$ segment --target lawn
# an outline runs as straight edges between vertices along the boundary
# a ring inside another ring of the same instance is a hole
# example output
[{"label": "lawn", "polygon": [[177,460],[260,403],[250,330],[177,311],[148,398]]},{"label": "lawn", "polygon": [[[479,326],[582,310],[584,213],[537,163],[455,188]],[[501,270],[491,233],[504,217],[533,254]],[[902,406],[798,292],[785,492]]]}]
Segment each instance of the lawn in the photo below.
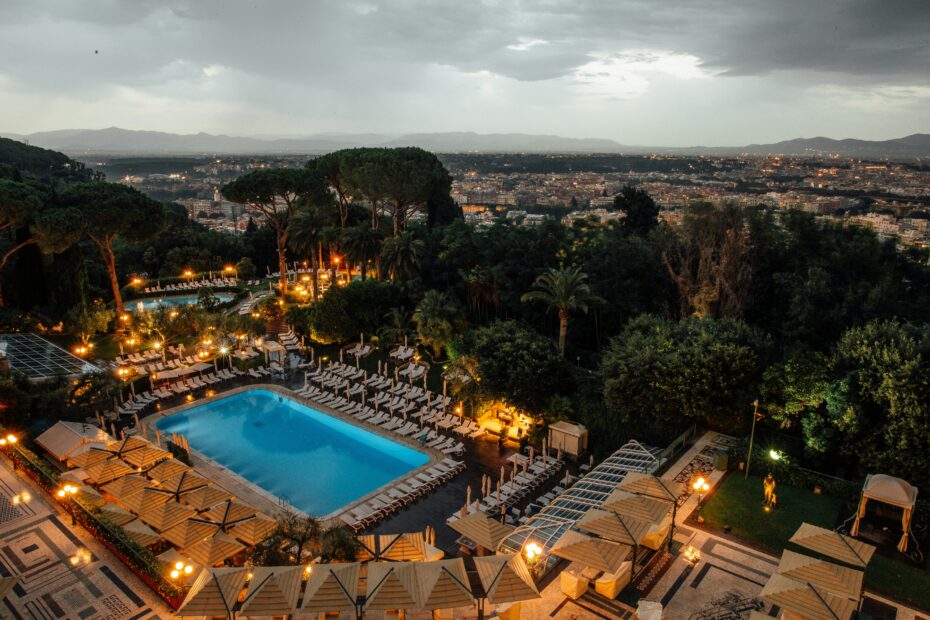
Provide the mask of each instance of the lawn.
[{"label": "lawn", "polygon": [[[769,512],[764,511],[762,504],[762,478],[751,476],[747,481],[739,472],[729,475],[705,503],[701,513],[704,518],[704,527],[723,532],[729,526],[729,533],[750,545],[777,556],[787,544],[790,537],[803,521],[832,529],[846,514],[842,514],[844,501],[825,495],[817,495],[807,490],[783,485],[777,485],[778,508]],[[875,554],[866,572],[866,587],[894,599],[924,610],[930,610],[930,572]]]}]

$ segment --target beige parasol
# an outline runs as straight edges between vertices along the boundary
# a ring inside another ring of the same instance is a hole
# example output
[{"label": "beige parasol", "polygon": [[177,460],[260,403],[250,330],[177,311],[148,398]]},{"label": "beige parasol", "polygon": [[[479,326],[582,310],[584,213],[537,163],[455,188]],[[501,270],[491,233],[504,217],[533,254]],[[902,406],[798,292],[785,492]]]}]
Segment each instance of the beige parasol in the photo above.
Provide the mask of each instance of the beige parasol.
[{"label": "beige parasol", "polygon": [[157,533],[141,521],[137,519],[122,526],[123,531],[132,539],[143,547],[147,547],[156,543],[161,539]]},{"label": "beige parasol", "polygon": [[125,463],[120,460],[108,460],[91,466],[86,469],[87,475],[86,481],[90,483],[99,485],[108,483],[121,477],[132,474],[136,471]]},{"label": "beige parasol", "polygon": [[170,453],[150,445],[126,453],[121,457],[125,462],[137,468],[147,469],[152,466],[161,461],[171,457]]},{"label": "beige parasol", "polygon": [[465,568],[464,562],[462,558],[428,562],[419,562],[414,565],[417,586],[419,590],[420,607],[426,609],[449,609],[459,607],[471,606],[475,600]]},{"label": "beige parasol", "polygon": [[248,578],[248,568],[233,568],[206,569],[198,576],[178,610],[177,615],[181,617],[198,616],[230,616],[233,612],[239,596]]},{"label": "beige parasol", "polygon": [[101,487],[101,490],[118,501],[121,499],[142,491],[146,486],[150,484],[148,480],[138,475],[127,475],[105,485]]},{"label": "beige parasol", "polygon": [[100,507],[100,515],[116,525],[122,526],[132,521],[136,518],[133,514],[115,504],[105,504]]},{"label": "beige parasol", "polygon": [[213,485],[185,492],[180,500],[199,511],[206,510],[215,505],[228,499],[233,499],[232,494],[219,487]]},{"label": "beige parasol", "polygon": [[494,604],[516,602],[540,598],[538,590],[527,566],[519,554],[500,554],[492,556],[483,556],[474,558],[480,581],[485,592],[485,599]]},{"label": "beige parasol", "polygon": [[499,543],[513,532],[514,527],[503,524],[496,520],[488,517],[479,510],[454,521],[448,523],[449,527],[460,534],[466,537],[485,549],[492,551],[496,550]]},{"label": "beige parasol", "polygon": [[785,550],[780,560],[777,572],[788,577],[804,583],[809,583],[820,589],[858,601],[862,592],[864,572],[787,550]]},{"label": "beige parasol", "polygon": [[623,564],[630,556],[632,549],[629,545],[621,544],[591,537],[576,531],[568,530],[551,549],[553,554],[570,561],[575,561],[599,570],[614,574],[619,572]]},{"label": "beige parasol", "polygon": [[163,532],[162,537],[173,544],[181,548],[187,548],[191,547],[216,533],[219,530],[215,524],[207,524],[202,522],[191,520],[186,520]]},{"label": "beige parasol", "polygon": [[346,564],[323,564],[313,565],[311,574],[306,586],[300,613],[355,611],[359,590],[359,581],[360,565],[356,562]]},{"label": "beige parasol", "polygon": [[760,594],[762,599],[781,608],[785,611],[797,614],[801,617],[810,620],[849,620],[856,609],[856,602],[810,584],[795,580],[777,573],[771,576]]},{"label": "beige parasol", "polygon": [[868,564],[875,551],[875,547],[839,533],[807,523],[803,523],[788,541],[792,543],[853,566],[865,568]]},{"label": "beige parasol", "polygon": [[155,507],[150,510],[140,514],[138,518],[158,532],[163,532],[195,516],[196,512],[188,506],[172,501],[160,505]]},{"label": "beige parasol", "polygon": [[418,590],[416,586],[416,577],[413,563],[405,562],[372,562],[367,564],[368,571],[366,580],[367,588],[365,609],[378,610],[389,610],[415,608],[419,608]]},{"label": "beige parasol", "polygon": [[218,532],[212,536],[199,542],[188,548],[184,549],[185,553],[196,562],[204,566],[214,566],[244,549],[245,547],[222,532]]},{"label": "beige parasol", "polygon": [[269,516],[260,513],[231,527],[228,531],[231,536],[247,545],[256,545],[266,539],[274,532],[277,527],[277,522]]},{"label": "beige parasol", "polygon": [[141,491],[125,497],[118,500],[118,504],[122,507],[136,514],[142,514],[150,511],[159,506],[168,502],[171,497],[167,494],[159,492],[151,488],[146,488]]},{"label": "beige parasol", "polygon": [[301,592],[303,567],[299,566],[280,566],[276,567],[257,567],[253,569],[253,573],[248,585],[248,589],[238,611],[241,616],[268,616],[289,615],[297,612],[297,603]]},{"label": "beige parasol", "polygon": [[146,471],[146,476],[150,479],[157,482],[166,481],[186,471],[191,471],[190,467],[173,458],[169,458],[159,463]]}]

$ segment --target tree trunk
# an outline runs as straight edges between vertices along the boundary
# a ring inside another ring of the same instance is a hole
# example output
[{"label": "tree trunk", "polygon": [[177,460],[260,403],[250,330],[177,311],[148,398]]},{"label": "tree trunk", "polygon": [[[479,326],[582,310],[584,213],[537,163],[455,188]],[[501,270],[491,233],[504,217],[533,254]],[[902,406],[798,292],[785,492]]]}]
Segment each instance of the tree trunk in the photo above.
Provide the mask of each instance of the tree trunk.
[{"label": "tree trunk", "polygon": [[559,328],[559,349],[564,358],[565,353],[569,315],[567,311],[563,309],[559,309],[559,316],[560,323]]},{"label": "tree trunk", "polygon": [[375,230],[379,229],[377,202],[373,199],[371,202],[371,211],[372,215],[371,220],[371,227]]},{"label": "tree trunk", "polygon": [[[14,253],[27,245],[37,243],[37,239],[34,237],[30,237],[30,238],[16,245],[5,253],[0,261],[0,274],[3,270],[8,261]],[[4,300],[2,286],[2,281],[0,281],[0,307],[4,306]]]},{"label": "tree trunk", "polygon": [[120,289],[115,269],[115,257],[112,248],[112,237],[105,237],[102,242],[92,237],[92,239],[97,245],[104,263],[107,269],[114,297],[116,309],[120,315],[124,312]]},{"label": "tree trunk", "polygon": [[282,297],[286,296],[288,287],[287,274],[286,249],[286,236],[280,233],[277,235],[277,249],[280,275],[281,293]]},{"label": "tree trunk", "polygon": [[311,263],[312,294],[314,303],[318,301],[319,292],[317,262],[315,252],[311,249],[310,253]]}]

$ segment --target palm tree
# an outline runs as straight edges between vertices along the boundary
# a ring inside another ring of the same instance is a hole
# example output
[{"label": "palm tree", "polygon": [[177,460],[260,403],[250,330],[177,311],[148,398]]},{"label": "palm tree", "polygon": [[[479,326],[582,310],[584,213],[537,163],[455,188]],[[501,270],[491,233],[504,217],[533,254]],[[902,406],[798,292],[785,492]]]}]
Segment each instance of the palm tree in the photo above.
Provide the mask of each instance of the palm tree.
[{"label": "palm tree", "polygon": [[603,301],[600,297],[594,294],[587,282],[587,276],[579,268],[567,267],[563,265],[558,268],[551,268],[537,277],[533,285],[533,290],[526,293],[520,298],[524,302],[540,301],[548,305],[547,310],[557,309],[560,323],[559,334],[559,350],[564,356],[570,313],[578,309],[587,314],[589,306]]},{"label": "palm tree", "polygon": [[454,335],[454,324],[458,317],[458,309],[446,293],[435,290],[426,291],[424,296],[414,311],[413,318],[417,326],[417,331],[420,341],[431,348],[436,359],[440,356],[444,347]]},{"label": "palm tree", "polygon": [[384,315],[384,322],[382,326],[379,330],[379,336],[382,341],[392,344],[402,342],[405,336],[409,335],[412,331],[411,324],[411,314],[407,309],[400,307],[393,307]]},{"label": "palm tree", "polygon": [[409,279],[414,276],[422,261],[423,254],[425,250],[425,243],[421,240],[415,238],[411,232],[407,231],[396,236],[385,240],[383,244],[381,254],[384,264],[394,281]]},{"label": "palm tree", "polygon": [[318,209],[313,208],[307,210],[292,218],[290,226],[290,235],[288,243],[292,249],[300,255],[310,257],[312,284],[312,293],[314,302],[318,301],[319,285],[317,263],[317,251],[322,239],[322,232],[324,225],[322,217]]},{"label": "palm tree", "polygon": [[321,230],[321,242],[328,246],[331,276],[333,284],[336,284],[337,272],[338,267],[337,263],[339,259],[337,249],[342,238],[342,230],[336,226],[330,225],[326,225]]},{"label": "palm tree", "polygon": [[378,229],[372,229],[367,223],[345,229],[343,236],[342,248],[347,262],[360,265],[362,281],[366,276],[366,265],[371,261],[380,257],[384,234]]}]

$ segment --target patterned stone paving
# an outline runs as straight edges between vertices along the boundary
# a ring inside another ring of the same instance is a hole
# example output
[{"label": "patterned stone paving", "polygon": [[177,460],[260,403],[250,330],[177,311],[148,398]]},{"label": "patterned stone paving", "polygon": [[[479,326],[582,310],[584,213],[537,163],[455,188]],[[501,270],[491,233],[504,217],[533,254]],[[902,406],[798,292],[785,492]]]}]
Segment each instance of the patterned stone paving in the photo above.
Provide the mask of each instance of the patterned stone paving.
[{"label": "patterned stone paving", "polygon": [[0,576],[19,575],[21,581],[0,604],[0,618],[48,620],[56,619],[83,620],[152,620],[172,617],[165,606],[115,558],[78,527],[72,528],[67,517],[59,514],[38,489],[12,472],[5,463],[0,466]]}]

